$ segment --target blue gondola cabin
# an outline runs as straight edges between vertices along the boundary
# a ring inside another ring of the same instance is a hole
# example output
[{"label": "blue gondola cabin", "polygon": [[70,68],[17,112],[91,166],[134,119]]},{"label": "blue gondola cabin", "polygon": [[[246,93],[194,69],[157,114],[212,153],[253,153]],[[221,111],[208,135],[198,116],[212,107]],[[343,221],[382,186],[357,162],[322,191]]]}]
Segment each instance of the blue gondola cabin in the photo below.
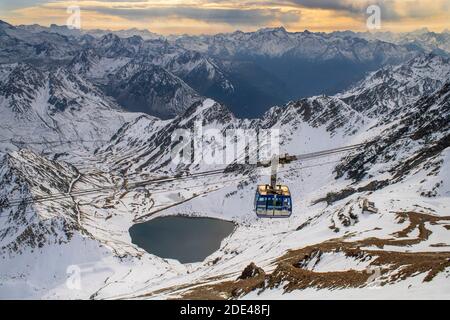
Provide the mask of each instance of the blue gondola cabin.
[{"label": "blue gondola cabin", "polygon": [[292,212],[292,201],[290,191],[288,187],[283,185],[276,185],[274,188],[270,185],[258,185],[255,197],[255,210],[258,217],[263,218],[286,218],[291,216]]}]

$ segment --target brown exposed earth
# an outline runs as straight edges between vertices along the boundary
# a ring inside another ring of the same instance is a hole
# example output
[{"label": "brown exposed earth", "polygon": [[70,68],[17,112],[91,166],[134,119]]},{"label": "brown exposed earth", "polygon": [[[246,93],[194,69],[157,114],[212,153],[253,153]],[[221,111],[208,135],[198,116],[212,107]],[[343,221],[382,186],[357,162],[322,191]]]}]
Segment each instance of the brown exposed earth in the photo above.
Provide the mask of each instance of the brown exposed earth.
[{"label": "brown exposed earth", "polygon": [[[276,268],[272,273],[266,274],[262,269],[251,263],[236,280],[202,285],[197,284],[183,294],[182,299],[233,299],[241,297],[253,291],[277,288],[283,285],[283,290],[287,292],[309,288],[328,289],[357,288],[369,285],[372,274],[371,270],[379,270],[377,284],[382,286],[400,281],[421,274],[425,274],[423,281],[427,282],[432,280],[435,276],[450,266],[450,252],[412,252],[383,250],[384,246],[407,247],[428,240],[432,232],[426,228],[426,223],[433,225],[440,225],[447,230],[450,217],[441,217],[423,213],[411,212],[396,213],[398,223],[410,222],[406,228],[393,234],[390,239],[371,238],[350,242],[341,237],[299,249],[289,251],[274,261]],[[329,272],[318,272],[306,269],[304,266],[313,259],[317,262],[324,253],[337,253],[342,254],[357,261],[371,261],[368,265],[370,269],[360,271],[352,270]],[[415,238],[408,238],[409,233],[418,229],[419,235]],[[450,245],[441,243],[436,245],[442,247]]]}]

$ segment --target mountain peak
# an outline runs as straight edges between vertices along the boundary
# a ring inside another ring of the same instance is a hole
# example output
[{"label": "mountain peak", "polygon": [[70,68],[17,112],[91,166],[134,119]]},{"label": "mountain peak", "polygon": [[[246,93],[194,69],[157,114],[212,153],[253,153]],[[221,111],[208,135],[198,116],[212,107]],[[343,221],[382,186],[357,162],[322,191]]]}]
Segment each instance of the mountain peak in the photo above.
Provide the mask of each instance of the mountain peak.
[{"label": "mountain peak", "polygon": [[[442,86],[444,81],[450,77],[450,66],[449,59],[435,54],[425,54],[413,58],[402,64],[394,67],[388,66],[373,73],[346,92],[337,95],[356,110],[370,117],[377,117],[395,110],[399,112],[410,104],[415,102],[421,97],[430,95]],[[384,96],[384,99],[379,99],[380,96]]]},{"label": "mountain peak", "polygon": [[113,40],[120,39],[118,38],[120,37],[115,34],[111,32],[109,33],[108,33],[101,37],[102,40]]},{"label": "mountain peak", "polygon": [[197,102],[192,104],[185,112],[185,113],[178,116],[180,123],[186,123],[198,119],[202,119],[207,123],[211,123],[216,121],[222,123],[226,123],[230,121],[235,118],[233,114],[227,107],[222,104],[215,101],[212,99],[208,98]]},{"label": "mountain peak", "polygon": [[428,28],[424,27],[425,28],[422,28],[412,31],[411,34],[420,35],[430,33],[430,30]]},{"label": "mountain peak", "polygon": [[64,25],[60,25],[62,26],[53,23],[53,24],[50,25],[50,28],[66,28],[68,27]]},{"label": "mountain peak", "polygon": [[257,29],[257,33],[274,33],[278,32],[283,33],[287,33],[287,30],[282,26],[278,27],[270,28],[262,28],[258,30]]},{"label": "mountain peak", "polygon": [[12,25],[2,20],[0,20],[0,27],[13,28],[14,28]]}]

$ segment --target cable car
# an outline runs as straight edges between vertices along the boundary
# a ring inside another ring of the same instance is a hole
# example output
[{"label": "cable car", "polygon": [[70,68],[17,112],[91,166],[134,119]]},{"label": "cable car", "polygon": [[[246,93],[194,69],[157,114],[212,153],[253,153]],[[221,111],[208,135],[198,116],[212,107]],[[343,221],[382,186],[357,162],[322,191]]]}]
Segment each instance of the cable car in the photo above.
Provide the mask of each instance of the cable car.
[{"label": "cable car", "polygon": [[256,215],[261,218],[287,218],[291,216],[292,212],[292,200],[290,191],[287,186],[277,184],[277,173],[279,160],[278,156],[272,159],[271,164],[272,169],[271,172],[271,178],[270,185],[258,185],[256,191],[254,204]]},{"label": "cable car", "polygon": [[292,212],[292,201],[290,191],[288,187],[283,185],[276,185],[274,188],[270,185],[258,185],[255,197],[255,211],[257,216],[261,218],[286,218],[291,216]]}]

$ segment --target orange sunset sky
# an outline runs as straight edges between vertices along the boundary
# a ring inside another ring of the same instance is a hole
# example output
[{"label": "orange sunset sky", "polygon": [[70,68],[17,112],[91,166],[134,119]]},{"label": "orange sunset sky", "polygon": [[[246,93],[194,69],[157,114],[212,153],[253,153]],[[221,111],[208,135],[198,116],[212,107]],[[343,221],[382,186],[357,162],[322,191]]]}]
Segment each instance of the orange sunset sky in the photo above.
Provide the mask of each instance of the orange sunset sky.
[{"label": "orange sunset sky", "polygon": [[392,31],[401,32],[424,28],[439,32],[450,28],[450,0],[282,0],[278,1],[264,0],[141,0],[122,1],[84,0],[73,1],[59,0],[0,0],[0,19],[16,25],[21,24],[39,24],[47,26],[53,23],[61,25],[65,24],[70,14],[66,9],[71,6],[79,6],[81,10],[81,28],[86,29],[101,28],[115,30],[133,28],[145,29],[162,34],[205,34],[236,31],[234,30],[251,31],[264,27],[284,26],[288,31],[302,31],[306,29],[313,31],[324,31],[345,30],[366,31],[367,7],[376,3],[381,9],[381,31]]}]

